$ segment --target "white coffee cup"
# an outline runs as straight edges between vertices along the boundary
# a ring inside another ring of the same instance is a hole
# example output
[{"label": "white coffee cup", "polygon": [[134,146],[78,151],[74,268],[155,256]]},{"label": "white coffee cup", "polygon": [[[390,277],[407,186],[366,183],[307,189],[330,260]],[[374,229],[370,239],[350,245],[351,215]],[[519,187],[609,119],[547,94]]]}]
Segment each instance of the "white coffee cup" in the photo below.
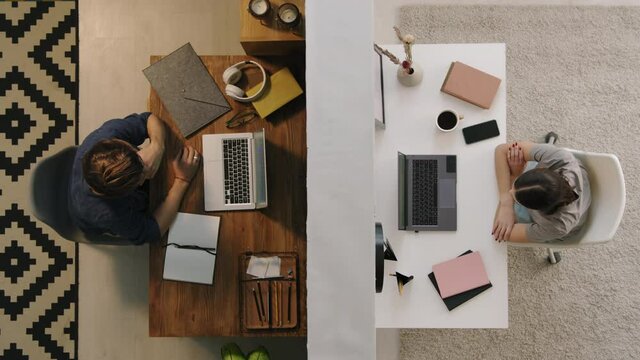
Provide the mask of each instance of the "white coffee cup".
[{"label": "white coffee cup", "polygon": [[447,109],[441,112],[438,116],[436,120],[436,125],[438,129],[444,132],[449,132],[454,130],[458,125],[461,120],[463,120],[464,116],[459,114],[453,110]]}]

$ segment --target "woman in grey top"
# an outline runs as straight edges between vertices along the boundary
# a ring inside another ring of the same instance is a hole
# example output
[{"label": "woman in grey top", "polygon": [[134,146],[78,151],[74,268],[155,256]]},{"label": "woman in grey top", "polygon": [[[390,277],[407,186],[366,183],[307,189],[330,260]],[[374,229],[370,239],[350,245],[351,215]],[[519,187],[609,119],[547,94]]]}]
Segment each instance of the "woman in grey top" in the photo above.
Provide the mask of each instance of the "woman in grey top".
[{"label": "woman in grey top", "polygon": [[[499,192],[499,203],[491,233],[496,241],[529,242],[544,242],[566,238],[577,232],[585,222],[591,199],[588,176],[584,166],[568,151],[550,144],[539,144],[525,141],[499,145],[495,151],[495,166]],[[528,161],[538,162],[533,169],[526,171],[525,167]]]}]

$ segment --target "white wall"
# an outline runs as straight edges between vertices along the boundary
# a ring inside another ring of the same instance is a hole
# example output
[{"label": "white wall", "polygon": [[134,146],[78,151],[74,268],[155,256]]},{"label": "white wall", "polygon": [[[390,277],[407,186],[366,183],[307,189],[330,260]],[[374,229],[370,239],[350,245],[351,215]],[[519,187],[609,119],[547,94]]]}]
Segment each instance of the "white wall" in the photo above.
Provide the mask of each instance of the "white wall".
[{"label": "white wall", "polygon": [[308,164],[307,168],[308,204],[307,236],[308,242],[308,359],[349,359],[358,360],[375,359],[374,279],[373,146],[373,81],[372,77],[373,3],[354,0],[324,0],[306,2],[306,63]]}]

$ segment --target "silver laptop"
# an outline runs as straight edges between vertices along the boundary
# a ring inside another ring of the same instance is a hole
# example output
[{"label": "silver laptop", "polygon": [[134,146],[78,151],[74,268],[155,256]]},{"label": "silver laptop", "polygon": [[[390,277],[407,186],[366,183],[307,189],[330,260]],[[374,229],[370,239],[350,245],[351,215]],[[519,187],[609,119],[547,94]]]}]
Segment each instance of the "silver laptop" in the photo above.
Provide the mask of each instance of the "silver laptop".
[{"label": "silver laptop", "polygon": [[264,129],[258,132],[252,133],[218,134],[203,135],[204,187],[205,211],[249,210],[267,207],[266,149]]},{"label": "silver laptop", "polygon": [[457,172],[455,155],[404,155],[398,151],[398,226],[400,230],[427,231],[454,231],[457,227],[457,211],[456,190]]}]

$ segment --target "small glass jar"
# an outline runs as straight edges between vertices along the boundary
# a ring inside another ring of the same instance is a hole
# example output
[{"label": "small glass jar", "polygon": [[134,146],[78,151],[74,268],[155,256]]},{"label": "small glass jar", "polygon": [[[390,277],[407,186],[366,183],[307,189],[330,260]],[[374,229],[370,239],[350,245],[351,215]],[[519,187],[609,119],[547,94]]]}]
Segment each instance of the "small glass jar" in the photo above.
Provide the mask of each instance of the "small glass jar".
[{"label": "small glass jar", "polygon": [[289,27],[295,27],[300,21],[301,15],[299,10],[297,6],[291,3],[284,3],[278,7],[277,12],[277,19],[280,24]]},{"label": "small glass jar", "polygon": [[266,18],[269,13],[271,9],[270,1],[266,0],[250,0],[248,7],[249,13],[253,16],[261,19]]}]

